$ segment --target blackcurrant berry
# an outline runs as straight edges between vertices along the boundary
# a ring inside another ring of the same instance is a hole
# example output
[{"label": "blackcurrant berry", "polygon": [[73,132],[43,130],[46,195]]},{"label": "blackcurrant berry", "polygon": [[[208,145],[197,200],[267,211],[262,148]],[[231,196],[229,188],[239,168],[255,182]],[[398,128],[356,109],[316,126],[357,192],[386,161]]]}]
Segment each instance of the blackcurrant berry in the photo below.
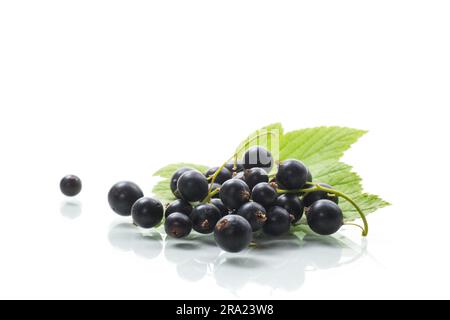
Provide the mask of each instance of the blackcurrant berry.
[{"label": "blackcurrant berry", "polygon": [[228,210],[220,199],[213,198],[210,202],[218,208],[220,212],[222,217],[229,214],[229,210]]},{"label": "blackcurrant berry", "polygon": [[180,196],[178,192],[177,191],[177,186],[178,180],[181,176],[183,174],[186,172],[193,170],[194,169],[184,167],[179,169],[172,175],[170,183],[170,187],[173,194],[178,198],[180,198]]},{"label": "blackcurrant berry", "polygon": [[207,234],[213,232],[215,226],[222,216],[219,210],[215,205],[211,204],[201,204],[193,209],[191,214],[191,218],[193,225],[194,230],[200,233]]},{"label": "blackcurrant berry", "polygon": [[207,196],[208,192],[208,182],[205,176],[199,172],[195,170],[191,170],[184,173],[179,177],[177,185],[177,189],[180,194],[181,198],[185,199],[186,201],[193,202],[203,200]]},{"label": "blackcurrant berry", "polygon": [[244,171],[244,180],[247,184],[251,190],[259,183],[264,182],[268,182],[269,178],[267,173],[264,169],[260,168],[252,168]]},{"label": "blackcurrant berry", "polygon": [[[213,183],[211,190],[211,192],[214,192],[216,190],[220,190],[221,186],[221,185],[217,183]],[[216,194],[211,198],[219,198],[218,192],[217,194]],[[211,187],[211,184],[208,186]]]},{"label": "blackcurrant berry", "polygon": [[134,224],[140,227],[145,228],[151,228],[159,224],[163,218],[164,210],[162,203],[158,200],[148,197],[142,197],[135,202],[132,207],[131,211]]},{"label": "blackcurrant berry", "polygon": [[164,227],[167,234],[171,237],[177,238],[181,238],[185,237],[189,235],[192,229],[192,223],[189,217],[183,213],[178,212],[174,212],[169,216],[165,219]]},{"label": "blackcurrant berry", "polygon": [[236,163],[236,169],[233,167],[235,166],[234,161],[226,164],[225,167],[232,173],[240,172],[244,170],[244,168],[242,162],[243,161],[238,160]]},{"label": "blackcurrant berry", "polygon": [[278,196],[278,195],[274,187],[270,184],[266,182],[264,182],[257,184],[252,190],[252,200],[260,204],[266,208],[268,208],[274,204]]},{"label": "blackcurrant berry", "polygon": [[261,205],[255,202],[248,202],[240,207],[237,211],[236,214],[246,219],[250,223],[253,232],[261,229],[265,221],[267,220],[265,208]]},{"label": "blackcurrant berry", "polygon": [[80,193],[80,192],[82,188],[82,183],[80,178],[74,175],[65,175],[60,182],[60,189],[63,194],[70,197],[75,196]]},{"label": "blackcurrant berry", "polygon": [[249,201],[250,197],[250,190],[247,184],[243,180],[237,179],[232,179],[225,182],[222,186],[219,193],[220,198],[224,204],[227,208],[232,210],[237,209],[243,204]]},{"label": "blackcurrant berry", "polygon": [[216,242],[219,246],[221,248],[226,251],[235,253],[243,250],[248,247],[252,239],[252,229],[248,221],[242,217],[238,215],[229,215],[222,218],[216,225],[214,229],[214,235]]},{"label": "blackcurrant berry", "polygon": [[177,199],[168,205],[165,211],[165,216],[166,218],[171,214],[175,212],[182,213],[186,215],[186,216],[190,216],[190,215],[192,211],[192,205],[188,202],[182,199]]},{"label": "blackcurrant berry", "polygon": [[308,208],[307,213],[307,221],[310,228],[315,232],[321,235],[330,235],[336,232],[343,224],[343,215],[342,211],[338,205],[330,200],[323,199],[315,202]]},{"label": "blackcurrant berry", "polygon": [[117,183],[113,185],[108,194],[108,200],[109,204],[113,211],[120,215],[127,216],[131,215],[131,209],[133,205],[139,198],[143,197],[143,193],[139,186],[132,182],[127,181],[123,181]]},{"label": "blackcurrant berry", "polygon": [[263,232],[269,235],[274,236],[280,236],[288,232],[290,228],[291,222],[290,216],[288,212],[284,208],[277,206],[273,206],[268,210],[267,215],[267,219],[263,226]]},{"label": "blackcurrant berry", "polygon": [[278,169],[276,176],[277,181],[280,187],[285,188],[289,190],[299,189],[303,187],[307,181],[308,177],[308,173],[309,171],[307,167],[300,161],[296,160],[285,160],[280,163]]},{"label": "blackcurrant berry", "polygon": [[[307,207],[311,206],[313,203],[319,200],[324,199],[330,200],[338,204],[339,200],[339,199],[336,195],[332,195],[325,191],[320,190],[316,190],[316,191],[309,192],[304,195],[303,200],[304,205]],[[323,183],[319,183],[319,185],[326,188],[333,189],[333,187],[327,184]]]},{"label": "blackcurrant berry", "polygon": [[[232,178],[232,174],[225,166],[218,174],[216,177],[215,182],[219,184],[221,184],[228,180]],[[206,177],[209,178],[213,176],[219,168],[220,167],[212,167],[214,168],[210,168],[205,174]]]},{"label": "blackcurrant berry", "polygon": [[276,205],[284,208],[291,216],[291,223],[293,224],[299,221],[303,215],[304,209],[305,206],[298,196],[294,194],[283,194],[278,197],[276,201]]},{"label": "blackcurrant berry", "polygon": [[270,172],[273,166],[273,158],[270,152],[264,148],[259,146],[255,146],[246,151],[243,158],[243,165],[244,169],[250,169],[256,167],[263,168],[266,172]]},{"label": "blackcurrant berry", "polygon": [[236,173],[233,177],[233,179],[239,179],[244,181],[245,180],[244,176],[244,172],[243,171]]}]

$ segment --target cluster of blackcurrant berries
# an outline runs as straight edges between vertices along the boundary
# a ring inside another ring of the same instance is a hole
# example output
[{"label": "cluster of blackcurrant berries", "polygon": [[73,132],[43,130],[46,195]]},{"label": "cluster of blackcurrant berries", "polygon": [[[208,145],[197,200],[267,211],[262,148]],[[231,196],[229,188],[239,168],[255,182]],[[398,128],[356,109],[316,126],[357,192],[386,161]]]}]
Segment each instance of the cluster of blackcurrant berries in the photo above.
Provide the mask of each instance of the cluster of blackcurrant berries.
[{"label": "cluster of blackcurrant berries", "polygon": [[318,234],[327,235],[334,233],[343,225],[343,214],[338,205],[338,197],[329,191],[333,188],[325,184],[318,184],[328,191],[313,186],[311,171],[299,160],[287,160],[280,162],[276,174],[270,175],[274,162],[271,153],[258,145],[246,151],[242,160],[235,160],[220,167],[211,168],[205,174],[190,168],[181,168],[174,173],[170,181],[170,188],[177,199],[165,207],[156,199],[143,196],[142,190],[133,182],[120,182],[114,185],[109,192],[108,199],[111,208],[120,215],[131,215],[135,225],[144,228],[150,228],[160,225],[164,217],[164,227],[168,236],[176,238],[186,237],[192,230],[204,234],[213,233],[217,244],[225,251],[238,252],[249,246],[253,237],[253,233],[260,230],[270,236],[280,236],[289,232],[291,225],[298,223],[304,214],[311,229]]}]

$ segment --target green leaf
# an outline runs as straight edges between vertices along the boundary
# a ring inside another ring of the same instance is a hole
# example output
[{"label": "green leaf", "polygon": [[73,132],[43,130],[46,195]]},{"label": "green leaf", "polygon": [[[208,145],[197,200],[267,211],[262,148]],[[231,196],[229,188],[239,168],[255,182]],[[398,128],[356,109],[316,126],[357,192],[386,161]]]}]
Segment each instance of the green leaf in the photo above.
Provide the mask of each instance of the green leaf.
[{"label": "green leaf", "polygon": [[153,174],[153,176],[158,176],[164,178],[160,181],[153,187],[152,192],[162,203],[170,203],[176,199],[172,193],[170,186],[170,180],[173,174],[179,169],[185,167],[195,169],[201,172],[206,172],[208,168],[207,166],[189,163],[178,163],[174,164],[170,164],[160,169]]},{"label": "green leaf", "polygon": [[300,159],[308,165],[312,165],[318,163],[328,160],[339,160],[345,151],[363,135],[368,131],[361,130],[336,126],[334,127],[321,127],[298,130],[286,133],[282,138],[280,145],[280,160],[290,159],[288,158]]},{"label": "green leaf", "polygon": [[[283,128],[281,123],[274,123],[255,131],[242,141],[236,149],[237,154],[240,159],[242,156],[249,147],[258,145],[263,147],[270,151],[274,151],[274,149],[277,154],[279,147],[279,143],[282,139],[283,135]],[[275,159],[278,159],[278,155],[274,155]]]}]

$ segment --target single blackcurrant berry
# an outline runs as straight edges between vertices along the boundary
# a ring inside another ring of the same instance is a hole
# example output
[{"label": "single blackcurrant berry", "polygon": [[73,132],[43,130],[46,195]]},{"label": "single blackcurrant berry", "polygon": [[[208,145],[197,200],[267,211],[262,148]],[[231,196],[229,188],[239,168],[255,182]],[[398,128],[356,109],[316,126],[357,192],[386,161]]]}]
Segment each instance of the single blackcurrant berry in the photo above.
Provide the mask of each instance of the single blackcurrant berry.
[{"label": "single blackcurrant berry", "polygon": [[338,231],[343,224],[343,215],[342,211],[338,205],[330,200],[323,199],[315,202],[308,208],[307,213],[307,221],[310,228],[315,232],[321,235],[330,235]]},{"label": "single blackcurrant berry", "polygon": [[243,165],[244,169],[250,169],[256,167],[263,168],[266,172],[270,172],[273,166],[273,158],[270,152],[264,148],[259,146],[255,146],[246,151],[243,158]]},{"label": "single blackcurrant berry", "polygon": [[275,202],[278,196],[278,195],[274,187],[270,184],[266,182],[264,182],[257,184],[252,190],[252,200],[260,204],[266,208],[268,208],[272,206]]},{"label": "single blackcurrant berry", "polygon": [[131,209],[134,203],[143,196],[143,193],[139,186],[132,182],[127,181],[123,181],[117,183],[113,185],[108,194],[108,200],[109,204],[113,211],[120,215],[127,216],[131,215]]},{"label": "single blackcurrant berry", "polygon": [[267,220],[265,208],[261,205],[255,202],[248,202],[240,207],[237,211],[236,214],[246,219],[250,223],[253,232],[261,229],[265,221]]},{"label": "single blackcurrant berry", "polygon": [[[211,192],[215,192],[216,190],[220,190],[221,186],[221,185],[217,183],[213,183],[211,188],[211,183],[209,186],[211,189]],[[219,194],[217,193],[211,198],[219,198]]]},{"label": "single blackcurrant berry", "polygon": [[229,214],[229,211],[225,206],[222,201],[222,200],[216,198],[212,198],[210,202],[219,209],[220,212],[222,217]]},{"label": "single blackcurrant berry", "polygon": [[[214,182],[221,184],[228,180],[232,178],[232,173],[225,167],[217,174],[216,178]],[[216,172],[219,168],[220,167],[212,167],[214,168],[210,168],[205,174],[206,177],[210,179]]]},{"label": "single blackcurrant berry", "polygon": [[80,193],[80,192],[82,188],[82,183],[80,178],[74,175],[65,175],[60,182],[60,189],[63,194],[70,197],[75,196]]},{"label": "single blackcurrant berry", "polygon": [[166,218],[171,214],[175,212],[182,213],[186,215],[186,216],[190,216],[190,215],[192,211],[192,205],[188,202],[182,199],[177,199],[168,205],[165,211],[165,216]]},{"label": "single blackcurrant berry", "polygon": [[277,181],[280,187],[290,190],[300,189],[300,188],[304,187],[306,182],[307,182],[309,169],[300,161],[296,160],[285,160],[280,163],[278,169],[276,176]]},{"label": "single blackcurrant berry", "polygon": [[148,197],[144,197],[137,200],[133,205],[131,211],[134,224],[140,227],[145,228],[151,228],[159,224],[163,218],[164,210],[162,203],[158,200]]},{"label": "single blackcurrant berry", "polygon": [[245,180],[244,176],[244,172],[243,171],[236,173],[233,177],[233,179],[239,179],[244,181]]},{"label": "single blackcurrant berry", "polygon": [[288,232],[290,228],[291,223],[291,219],[289,213],[283,208],[278,206],[274,206],[269,209],[267,213],[267,219],[263,226],[263,232],[269,235],[274,236],[280,236]]},{"label": "single blackcurrant berry", "polygon": [[226,164],[225,167],[232,173],[240,172],[244,170],[243,164],[242,161],[238,160],[236,163],[236,169],[235,166],[234,161]]},{"label": "single blackcurrant berry", "polygon": [[219,246],[221,248],[226,251],[235,253],[243,250],[248,247],[252,239],[252,229],[248,221],[244,218],[238,215],[229,215],[222,218],[216,225],[214,229],[214,235],[216,242]]},{"label": "single blackcurrant berry", "polygon": [[165,219],[164,227],[167,234],[171,237],[177,238],[181,238],[185,237],[189,235],[192,229],[192,223],[189,217],[183,213],[178,212],[174,212],[169,216]]},{"label": "single blackcurrant berry", "polygon": [[232,210],[237,209],[243,204],[249,201],[250,197],[250,190],[247,184],[243,180],[237,179],[232,179],[225,182],[222,186],[219,193],[220,198],[224,204],[227,208]]},{"label": "single blackcurrant berry", "polygon": [[187,201],[192,202],[203,200],[207,196],[208,192],[208,186],[209,188],[208,182],[205,176],[199,172],[195,170],[191,170],[186,172],[182,174],[178,180],[177,189],[180,194],[181,198]]},{"label": "single blackcurrant berry", "polygon": [[305,206],[304,205],[302,201],[297,195],[293,194],[283,194],[278,197],[276,201],[276,205],[284,208],[291,216],[291,223],[293,224],[299,221],[303,215]]},{"label": "single blackcurrant berry", "polygon": [[[309,192],[304,195],[303,200],[304,205],[307,207],[311,206],[313,203],[319,200],[325,199],[330,200],[336,203],[337,204],[339,203],[339,199],[338,196],[334,195],[322,190],[318,190],[310,192]],[[327,184],[323,183],[319,183],[319,185],[326,188],[333,189],[333,187]]]},{"label": "single blackcurrant berry", "polygon": [[178,192],[177,191],[177,186],[178,180],[181,176],[183,174],[186,172],[193,170],[194,169],[184,167],[179,169],[172,175],[170,183],[170,187],[173,194],[178,198],[180,198],[180,196]]},{"label": "single blackcurrant berry", "polygon": [[269,178],[267,173],[264,169],[260,168],[251,168],[253,169],[248,169],[244,171],[244,180],[247,184],[251,190],[259,183],[264,182],[268,182]]},{"label": "single blackcurrant berry", "polygon": [[207,234],[213,232],[215,226],[222,216],[219,210],[215,205],[211,204],[201,204],[193,209],[191,214],[191,218],[194,230],[200,233]]}]

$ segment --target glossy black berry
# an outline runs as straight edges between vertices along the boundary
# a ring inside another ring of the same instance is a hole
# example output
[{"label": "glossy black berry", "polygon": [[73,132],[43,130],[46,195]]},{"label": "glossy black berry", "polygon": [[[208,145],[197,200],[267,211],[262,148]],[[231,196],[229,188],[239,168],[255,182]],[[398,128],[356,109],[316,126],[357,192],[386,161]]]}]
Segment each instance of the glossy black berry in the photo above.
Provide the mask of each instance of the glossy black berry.
[{"label": "glossy black berry", "polygon": [[278,206],[274,206],[269,209],[267,213],[267,219],[263,226],[263,232],[269,235],[274,236],[280,236],[288,232],[290,228],[291,223],[291,219],[289,213],[283,208]]},{"label": "glossy black berry", "polygon": [[176,238],[181,238],[185,237],[189,235],[192,229],[192,223],[189,217],[183,213],[178,212],[174,212],[169,216],[165,219],[164,227],[166,232],[168,236]]},{"label": "glossy black berry", "polygon": [[240,206],[249,201],[250,197],[250,190],[247,184],[243,180],[237,179],[232,179],[225,182],[222,186],[219,193],[220,198],[224,204],[227,208],[232,210],[234,209],[238,209]]},{"label": "glossy black berry", "polygon": [[247,220],[250,224],[253,232],[261,229],[264,223],[267,219],[266,214],[266,210],[263,206],[258,203],[254,202],[248,202],[240,207],[236,212],[237,215],[241,216]]},{"label": "glossy black berry", "polygon": [[194,230],[200,233],[207,234],[213,232],[215,226],[222,216],[219,210],[215,205],[211,204],[201,204],[193,209],[191,214],[191,218]]},{"label": "glossy black berry", "polygon": [[165,216],[166,218],[171,214],[175,212],[182,213],[186,215],[186,216],[190,216],[190,215],[192,211],[192,205],[188,202],[182,199],[177,199],[168,205],[165,211]]},{"label": "glossy black berry", "polygon": [[270,172],[273,166],[273,158],[270,152],[264,148],[259,146],[255,146],[246,151],[243,158],[243,165],[244,169],[250,169],[256,167],[263,168],[266,172]]},{"label": "glossy black berry", "polygon": [[[303,202],[306,207],[310,206],[315,202],[319,200],[325,199],[330,200],[338,204],[339,200],[339,199],[336,195],[332,195],[327,192],[320,190],[316,190],[318,191],[313,191],[305,194],[303,198]],[[322,183],[319,183],[319,185],[326,188],[333,189],[330,185]]]},{"label": "glossy black berry", "polygon": [[341,210],[337,204],[329,200],[323,199],[315,202],[308,208],[307,213],[307,221],[310,228],[315,232],[321,235],[330,235],[338,231],[343,224],[343,215]]},{"label": "glossy black berry", "polygon": [[291,218],[291,223],[293,224],[299,221],[301,218],[303,214],[305,205],[304,207],[303,201],[296,195],[294,194],[283,194],[278,197],[276,201],[276,205],[282,207],[290,214]]},{"label": "glossy black berry", "polygon": [[278,171],[276,177],[279,186],[285,188],[289,190],[301,189],[305,184],[307,182],[309,169],[300,161],[296,160],[286,160],[279,163]]},{"label": "glossy black berry", "polygon": [[226,251],[235,253],[243,250],[248,247],[252,239],[252,229],[248,221],[242,217],[238,215],[229,215],[222,218],[217,224],[214,229],[214,235],[216,242],[219,246],[221,248]]},{"label": "glossy black berry", "polygon": [[238,160],[236,164],[236,168],[234,168],[235,166],[234,161],[226,164],[225,166],[231,173],[240,172],[244,170],[243,164],[242,161]]},{"label": "glossy black berry", "polygon": [[244,172],[244,180],[247,184],[251,191],[258,183],[265,182],[269,182],[269,178],[267,173],[264,169],[260,168],[252,168],[250,169],[246,169]]},{"label": "glossy black berry", "polygon": [[[212,188],[211,187],[211,183],[209,186],[211,189],[211,192],[213,192],[217,190],[220,190],[221,186],[221,185],[217,183],[213,183]],[[217,194],[219,193],[215,194],[212,198],[219,198],[219,194]]]},{"label": "glossy black berry", "polygon": [[239,179],[244,181],[245,180],[244,176],[244,172],[243,171],[236,173],[233,177],[233,179]]},{"label": "glossy black berry", "polygon": [[186,168],[181,168],[179,169],[172,175],[170,183],[170,187],[173,194],[178,198],[180,198],[180,196],[178,192],[177,191],[177,186],[178,180],[182,174],[186,173],[185,172],[193,170],[193,169],[184,167]]},{"label": "glossy black berry", "polygon": [[278,195],[274,187],[270,184],[266,182],[264,182],[257,184],[252,190],[252,200],[260,204],[266,208],[268,208],[272,206],[275,202],[278,196]]},{"label": "glossy black berry", "polygon": [[123,181],[117,183],[113,185],[108,194],[108,200],[109,204],[113,211],[120,215],[127,216],[131,215],[131,209],[134,203],[143,196],[143,193],[139,186],[132,182],[127,181]]},{"label": "glossy black berry", "polygon": [[60,182],[60,189],[63,194],[70,197],[75,196],[80,193],[80,192],[82,188],[82,183],[80,178],[74,175],[65,175]]},{"label": "glossy black berry", "polygon": [[184,173],[179,177],[177,185],[177,189],[181,197],[185,200],[190,202],[201,201],[207,196],[209,187],[208,182],[205,176],[199,172],[195,170],[191,170]]},{"label": "glossy black berry", "polygon": [[145,228],[152,228],[160,223],[163,217],[164,211],[164,207],[160,201],[149,197],[142,197],[135,202],[132,207],[131,211],[134,224],[140,227]]},{"label": "glossy black berry", "polygon": [[222,200],[216,198],[212,198],[210,202],[218,208],[220,212],[222,217],[229,214],[229,211],[225,206],[222,201]]},{"label": "glossy black berry", "polygon": [[[215,182],[219,184],[221,184],[228,180],[232,178],[232,174],[225,166],[218,174],[216,177]],[[219,168],[220,167],[212,167],[214,168],[210,168],[205,174],[206,177],[209,178],[214,175]]]}]

